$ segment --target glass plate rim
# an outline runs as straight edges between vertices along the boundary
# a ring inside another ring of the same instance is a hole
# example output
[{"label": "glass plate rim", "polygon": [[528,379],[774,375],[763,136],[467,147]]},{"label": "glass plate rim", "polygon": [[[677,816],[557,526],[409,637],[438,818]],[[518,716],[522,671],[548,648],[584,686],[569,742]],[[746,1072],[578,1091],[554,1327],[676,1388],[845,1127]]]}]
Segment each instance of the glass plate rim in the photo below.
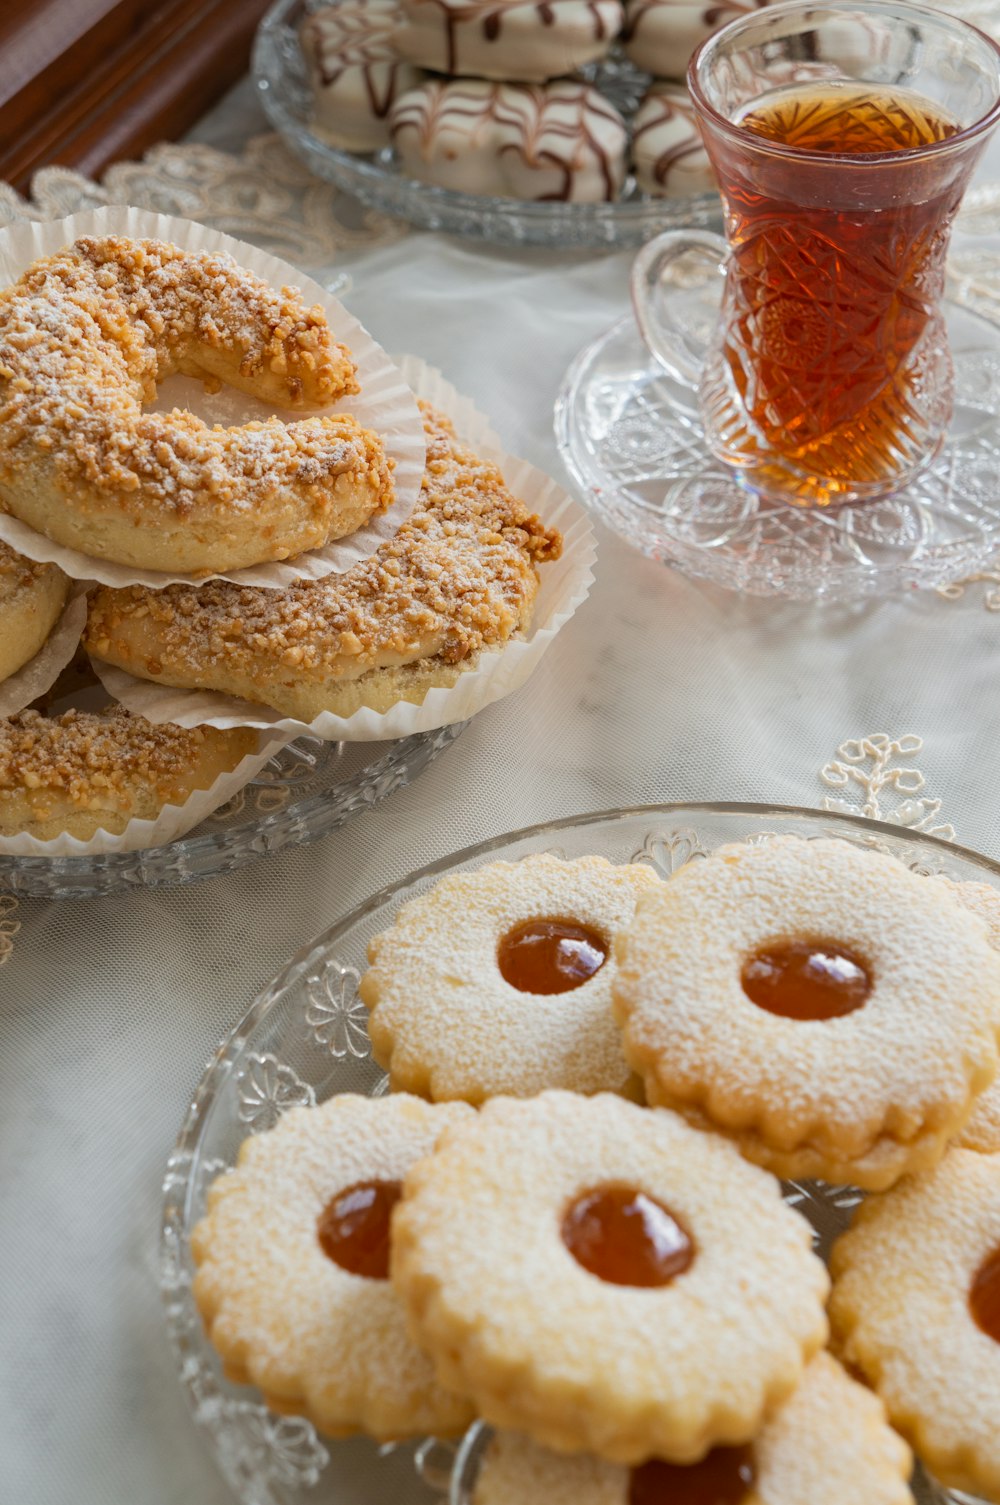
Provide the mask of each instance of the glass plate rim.
[{"label": "glass plate rim", "polygon": [[[419,210],[412,223],[423,224],[418,205],[424,204],[429,215],[435,208],[451,217],[465,216],[472,220],[490,215],[522,221],[540,231],[558,222],[570,226],[582,238],[565,242],[569,248],[631,247],[661,229],[682,224],[718,224],[722,218],[722,206],[717,192],[594,203],[533,201],[464,193],[393,174],[367,154],[352,153],[325,140],[295,114],[274,87],[269,69],[282,66],[279,39],[290,14],[304,0],[275,0],[260,21],[254,43],[250,74],[267,119],[297,156],[306,148],[328,167],[333,182],[386,213],[409,218],[411,205]],[[387,208],[381,195],[391,186],[406,198],[407,207]],[[618,241],[604,233],[618,226],[626,237]],[[583,239],[589,231],[595,239]]]},{"label": "glass plate rim", "polygon": [[[320,790],[277,811],[259,814],[254,821],[222,831],[181,836],[170,842],[129,852],[49,857],[0,854],[0,889],[17,873],[82,885],[95,874],[107,874],[108,885],[81,886],[74,898],[107,897],[111,892],[141,888],[177,887],[218,877],[287,848],[298,831],[297,845],[305,845],[322,838],[349,820],[352,812],[342,809],[343,801],[379,784],[388,772],[399,770],[406,774],[403,785],[394,785],[390,793],[411,782],[407,755],[423,750],[427,755],[418,773],[456,740],[467,724],[461,721],[391,742],[382,756],[342,784],[338,801],[330,801],[331,790]],[[221,865],[180,875],[172,870],[177,860],[196,861],[214,851]],[[301,821],[327,805],[329,818],[303,834]],[[240,861],[240,837],[252,832],[253,852]],[[153,863],[157,871],[147,871],[147,863]],[[43,897],[34,893],[24,897]]]}]

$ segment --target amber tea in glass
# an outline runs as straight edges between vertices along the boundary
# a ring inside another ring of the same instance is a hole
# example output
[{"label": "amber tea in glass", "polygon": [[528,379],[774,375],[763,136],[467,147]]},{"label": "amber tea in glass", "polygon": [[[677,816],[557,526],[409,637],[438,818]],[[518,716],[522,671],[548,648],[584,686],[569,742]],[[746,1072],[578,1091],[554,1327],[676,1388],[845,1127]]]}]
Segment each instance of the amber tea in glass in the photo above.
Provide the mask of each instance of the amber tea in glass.
[{"label": "amber tea in glass", "polygon": [[637,260],[632,286],[643,335],[664,365],[687,380],[692,375],[657,298],[677,256],[694,249],[726,263],[721,315],[698,376],[700,410],[710,445],[756,491],[806,506],[882,498],[912,478],[940,446],[951,413],[954,381],[941,305],[949,230],[976,162],[1000,114],[1000,50],[983,33],[942,13],[873,0],[843,9],[801,4],[776,6],[740,19],[710,38],[693,57],[688,81],[725,207],[727,245],[710,235],[675,231],[644,248]]}]

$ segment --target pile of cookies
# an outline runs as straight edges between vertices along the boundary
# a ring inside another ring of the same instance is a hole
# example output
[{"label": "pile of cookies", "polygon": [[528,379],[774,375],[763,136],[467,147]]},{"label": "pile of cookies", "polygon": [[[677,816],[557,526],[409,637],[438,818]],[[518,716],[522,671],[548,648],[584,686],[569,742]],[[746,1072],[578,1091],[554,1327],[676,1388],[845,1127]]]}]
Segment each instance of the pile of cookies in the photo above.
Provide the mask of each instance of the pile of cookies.
[{"label": "pile of cookies", "polygon": [[[226,255],[185,250],[161,241],[91,236],[35,263],[0,296],[0,509],[57,547],[85,581],[108,562],[124,582],[90,589],[82,644],[93,661],[174,687],[217,689],[307,723],[324,711],[385,710],[401,701],[421,703],[430,688],[453,685],[486,654],[527,633],[539,584],[538,566],[559,556],[562,540],[507,489],[500,471],[459,442],[446,416],[424,407],[425,473],[416,509],[375,550],[343,573],[268,588],[205,575],[289,558],[354,532],[394,500],[393,465],[381,436],[347,413],[312,413],[287,423],[277,416],[232,427],[212,426],[187,410],[152,411],[158,382],[176,372],[231,386],[285,410],[325,406],[360,389],[352,352],[334,339],[322,308],[308,308],[294,288],[277,291]],[[116,834],[237,769],[259,741],[247,727],[155,725],[120,708],[99,715],[75,709],[48,718],[43,704],[0,719],[0,837]],[[61,568],[33,563],[0,542],[0,684],[38,655],[63,610],[72,584]],[[162,588],[133,582],[146,569],[188,579]]]},{"label": "pile of cookies", "polygon": [[[451,875],[401,909],[392,928],[372,941],[361,989],[376,1059],[390,1071],[389,1097],[338,1096],[315,1108],[297,1108],[242,1146],[236,1168],[215,1180],[193,1242],[196,1299],[229,1379],[257,1384],[273,1409],[302,1413],[331,1436],[361,1431],[381,1440],[456,1432],[478,1416],[495,1428],[467,1497],[475,1505],[910,1505],[911,1446],[944,1484],[1000,1502],[1000,1116],[1000,893],[918,876],[890,857],[840,841],[781,838],[720,849],[663,881],[646,867],[540,855]],[[835,1247],[829,1271],[814,1251],[811,1226],[783,1197],[776,1174],[851,1182],[872,1191]]]},{"label": "pile of cookies", "polygon": [[[684,0],[535,0],[342,0],[311,13],[301,27],[301,44],[311,72],[314,128],[335,146],[359,153],[392,147],[403,173],[419,181],[460,192],[528,200],[607,202],[620,197],[630,170],[642,192],[664,198],[710,191],[715,183],[683,81],[690,53],[705,37],[746,8],[739,0],[716,7]],[[637,70],[646,92],[630,124],[594,80],[605,62],[624,58]]]}]

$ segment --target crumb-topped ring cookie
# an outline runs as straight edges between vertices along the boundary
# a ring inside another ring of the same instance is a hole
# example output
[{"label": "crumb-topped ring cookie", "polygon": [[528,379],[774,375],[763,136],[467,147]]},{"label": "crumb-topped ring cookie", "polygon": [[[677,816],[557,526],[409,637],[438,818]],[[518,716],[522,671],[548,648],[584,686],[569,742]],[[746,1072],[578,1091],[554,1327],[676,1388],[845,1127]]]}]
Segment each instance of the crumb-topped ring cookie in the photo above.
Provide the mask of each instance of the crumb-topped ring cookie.
[{"label": "crumb-topped ring cookie", "polygon": [[538,587],[537,565],[558,558],[562,540],[508,490],[496,465],[480,458],[456,438],[450,420],[421,402],[428,448],[420,501],[416,512],[371,556],[344,573],[274,591],[214,580],[201,587],[101,589],[92,597],[85,643],[91,654],[143,678],[179,687],[214,689],[267,705],[307,723],[325,711],[348,717],[362,707],[382,713],[401,700],[421,703],[430,688],[451,686],[487,652],[495,651],[528,628]]},{"label": "crumb-topped ring cookie", "polygon": [[47,841],[64,834],[87,841],[100,830],[121,835],[132,819],[155,820],[165,805],[182,805],[196,791],[210,788],[221,774],[231,771],[258,747],[258,734],[250,729],[184,728],[171,724],[156,725],[117,706],[99,714],[73,709],[51,719],[30,708],[0,722],[0,836],[28,835]]},{"label": "crumb-topped ring cookie", "polygon": [[18,554],[0,539],[0,683],[8,678],[35,656],[47,639],[65,606],[70,586],[69,578],[54,565],[38,563]]},{"label": "crumb-topped ring cookie", "polygon": [[344,1093],[315,1108],[293,1108],[269,1131],[244,1140],[235,1169],[216,1179],[208,1193],[208,1212],[192,1233],[191,1248],[199,1268],[192,1288],[209,1335],[231,1380],[258,1385],[271,1408],[304,1414],[323,1432],[336,1436],[362,1431],[381,1440],[462,1430],[473,1417],[469,1404],[435,1385],[430,1361],[407,1339],[402,1308],[388,1278],[388,1235],[399,1184],[417,1159],[429,1153],[442,1129],[471,1111],[461,1104],[434,1106],[401,1094],[376,1100]]},{"label": "crumb-topped ring cookie", "polygon": [[38,261],[0,295],[0,506],[58,544],[125,565],[198,574],[287,558],[355,530],[392,500],[391,467],[379,438],[347,414],[308,417],[286,425],[278,417],[230,428],[209,425],[188,411],[149,412],[159,381],[176,372],[226,384],[282,407],[323,406],[358,389],[349,352],[333,340],[322,308],[306,308],[295,289],[276,291],[224,254],[189,253],[164,242],[110,237],[81,239],[64,251]]},{"label": "crumb-topped ring cookie", "polygon": [[835,1282],[829,1310],[840,1352],[884,1398],[892,1421],[943,1484],[999,1501],[1000,1493],[1000,1158],[959,1149],[951,1150],[933,1172],[906,1179],[883,1197],[870,1199],[856,1212],[853,1227],[835,1244],[831,1264]]},{"label": "crumb-topped ring cookie", "polygon": [[759,846],[726,846],[641,898],[633,926],[621,937],[614,993],[626,1056],[644,1078],[648,1097],[732,1136],[748,1156],[786,1176],[816,1176],[881,1190],[903,1173],[933,1164],[996,1072],[1000,1011],[1000,959],[989,944],[983,924],[947,892],[888,857],[838,841],[781,837]]},{"label": "crumb-topped ring cookie", "polygon": [[912,1462],[909,1448],[887,1423],[884,1404],[871,1391],[851,1379],[832,1356],[824,1351],[811,1360],[795,1392],[768,1417],[752,1442],[739,1448],[712,1450],[702,1462],[684,1467],[654,1460],[630,1470],[587,1454],[568,1456],[542,1448],[521,1434],[499,1432],[489,1440],[462,1505],[671,1505],[697,1501],[701,1505],[914,1505],[908,1482]]},{"label": "crumb-topped ring cookie", "polygon": [[392,1279],[408,1311],[412,1335],[433,1358],[440,1383],[469,1397],[490,1423],[522,1431],[558,1451],[589,1450],[628,1464],[656,1455],[692,1463],[716,1443],[744,1443],[756,1432],[766,1411],[794,1389],[806,1360],[825,1342],[827,1271],[812,1252],[810,1226],[781,1200],[779,1186],[716,1136],[701,1135],[671,1113],[643,1109],[609,1093],[587,1098],[561,1091],[527,1099],[495,1098],[443,1136],[435,1152],[410,1172],[394,1223]]},{"label": "crumb-topped ring cookie", "polygon": [[492,863],[474,871],[450,875],[401,909],[391,929],[372,939],[367,950],[371,965],[358,989],[370,1011],[369,1031],[376,1060],[390,1072],[392,1086],[439,1100],[457,1098],[476,1103],[495,1095],[529,1096],[550,1086],[588,1093],[607,1090],[637,1095],[637,1083],[625,1060],[611,1010],[614,935],[632,920],[638,895],[659,880],[649,868],[636,864],[618,867],[596,856],[568,861],[541,852],[516,863]]}]

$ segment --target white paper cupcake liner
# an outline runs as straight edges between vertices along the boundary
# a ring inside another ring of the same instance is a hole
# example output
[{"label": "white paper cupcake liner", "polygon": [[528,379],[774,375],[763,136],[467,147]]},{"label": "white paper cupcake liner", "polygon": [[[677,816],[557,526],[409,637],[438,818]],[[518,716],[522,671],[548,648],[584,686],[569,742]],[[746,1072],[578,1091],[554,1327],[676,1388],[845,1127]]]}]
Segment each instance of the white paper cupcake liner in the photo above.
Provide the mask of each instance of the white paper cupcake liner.
[{"label": "white paper cupcake liner", "polygon": [[309,734],[330,741],[389,741],[465,720],[522,685],[538,665],[545,650],[587,596],[592,580],[597,545],[587,515],[560,485],[526,462],[503,453],[488,421],[438,371],[410,355],[399,362],[401,372],[417,394],[450,416],[461,438],[499,465],[509,489],[548,525],[558,527],[564,538],[561,559],[542,566],[532,622],[525,638],[513,640],[497,651],[482,653],[476,667],[465,671],[452,688],[431,688],[420,706],[401,701],[382,714],[363,708],[347,718],[324,712],[308,725],[236,697],[206,690],[181,690],[136,678],[122,670],[95,661],[94,666],[111,695],[155,722],[173,721],[185,726],[207,724],[223,728],[241,725],[282,730],[291,735]]},{"label": "white paper cupcake liner", "polygon": [[0,719],[8,718],[29,705],[52,686],[62,671],[71,661],[79,645],[87,620],[87,603],[85,591],[81,588],[68,602],[46,641],[34,657],[0,684]]},{"label": "white paper cupcake liner", "polygon": [[[284,588],[298,579],[317,579],[349,569],[393,536],[418,503],[425,460],[425,437],[415,401],[397,366],[352,315],[326,289],[287,262],[214,229],[180,218],[126,207],[108,206],[41,223],[19,221],[0,233],[0,288],[14,282],[37,258],[51,255],[84,235],[166,240],[193,252],[224,252],[274,287],[297,286],[307,304],[321,304],[335,338],[348,346],[357,365],[361,393],[307,414],[348,413],[381,436],[388,455],[395,460],[393,506],[353,534],[295,558],[222,573],[197,577],[114,564],[59,545],[9,514],[0,512],[0,538],[33,560],[56,563],[70,576],[116,587],[139,584],[158,589],[172,583],[201,583],[212,577],[265,588]],[[175,376],[164,384],[155,407],[160,411],[180,406],[211,423],[237,425],[269,416],[276,410],[229,387],[209,396],[200,381]],[[303,418],[303,412],[278,411],[287,423]]]},{"label": "white paper cupcake liner", "polygon": [[23,833],[10,837],[0,836],[0,854],[30,857],[72,857],[130,852],[166,844],[184,835],[241,790],[289,740],[288,735],[273,733],[259,735],[257,750],[248,755],[230,772],[221,774],[208,789],[194,792],[182,805],[165,805],[155,819],[133,819],[118,836],[102,830],[86,841],[67,835],[44,841]]}]

